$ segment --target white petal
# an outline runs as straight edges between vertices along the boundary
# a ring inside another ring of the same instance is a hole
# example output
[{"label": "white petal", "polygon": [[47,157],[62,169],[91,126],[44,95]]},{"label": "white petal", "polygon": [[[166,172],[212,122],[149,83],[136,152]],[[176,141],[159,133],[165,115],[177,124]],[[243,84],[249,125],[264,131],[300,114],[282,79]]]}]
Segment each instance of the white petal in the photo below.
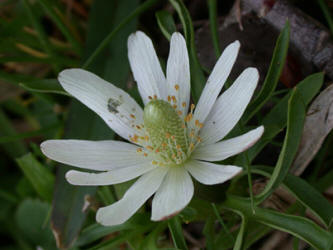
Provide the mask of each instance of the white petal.
[{"label": "white petal", "polygon": [[149,96],[153,98],[155,94],[159,99],[164,99],[167,94],[167,90],[166,81],[164,74],[162,70],[157,56],[150,38],[140,31],[138,31],[130,35],[128,39],[128,54],[129,60],[134,77],[137,83],[140,94],[145,104],[149,102]]},{"label": "white petal", "polygon": [[213,163],[194,160],[193,160],[186,163],[185,167],[195,179],[204,184],[209,185],[217,184],[222,183],[232,178],[236,175],[241,172],[242,168],[235,166],[227,165],[223,165],[213,164]]},{"label": "white petal", "polygon": [[[168,59],[167,64],[167,81],[169,89],[168,95],[176,97],[178,107],[177,110],[180,110],[184,116],[186,115],[188,108],[190,97],[190,76],[189,61],[186,43],[183,37],[180,33],[177,32],[172,34],[170,45],[170,50]],[[178,91],[176,85],[179,85]]]},{"label": "white petal", "polygon": [[163,220],[168,218],[176,214],[182,210],[190,201],[193,195],[194,189],[192,180],[190,176],[186,170],[182,167],[170,167],[167,175],[162,184],[156,193],[153,199],[152,206],[152,214],[151,219],[155,221]]},{"label": "white petal", "polygon": [[262,135],[265,127],[261,126],[257,128],[237,137],[212,144],[200,146],[192,153],[191,158],[196,159],[208,161],[220,161],[237,154],[246,150],[256,143]]},{"label": "white petal", "polygon": [[81,168],[102,171],[144,163],[150,162],[150,160],[140,155],[136,151],[138,147],[132,144],[118,141],[95,141],[73,140],[49,140],[41,143],[41,149],[44,154],[51,159],[59,162]]},{"label": "white petal", "polygon": [[161,184],[168,169],[160,167],[147,173],[139,178],[127,191],[121,200],[109,206],[102,208],[98,210],[96,216],[96,220],[103,225],[108,226],[122,224],[132,216],[145,202],[150,196],[154,194]]},{"label": "white petal", "polygon": [[[135,125],[143,123],[143,112],[140,106],[123,90],[102,79],[96,75],[81,69],[70,69],[62,71],[59,75],[58,80],[65,90],[98,114],[117,134],[128,140],[129,136],[133,136],[136,133],[141,133],[135,127]],[[86,124],[82,124],[83,127]]]},{"label": "white petal", "polygon": [[206,84],[203,90],[193,116],[193,121],[199,120],[202,124],[205,120],[216,100],[216,99],[229,75],[237,57],[240,45],[239,41],[236,41],[231,44],[225,49],[214,67],[214,68],[208,79]]},{"label": "white petal", "polygon": [[241,117],[250,101],[257,84],[259,77],[257,69],[253,68],[248,68],[242,72],[242,73],[236,80],[232,86],[228,89],[218,98],[205,122],[204,126],[200,132],[200,135],[202,139],[202,144],[209,144],[214,143],[220,140],[229,133],[231,129],[235,126]]},{"label": "white petal", "polygon": [[66,174],[66,178],[68,182],[74,185],[107,185],[116,184],[128,181],[137,177],[157,167],[149,163],[143,163],[132,166],[125,167],[105,172],[101,173],[90,173],[73,170],[68,171]]}]

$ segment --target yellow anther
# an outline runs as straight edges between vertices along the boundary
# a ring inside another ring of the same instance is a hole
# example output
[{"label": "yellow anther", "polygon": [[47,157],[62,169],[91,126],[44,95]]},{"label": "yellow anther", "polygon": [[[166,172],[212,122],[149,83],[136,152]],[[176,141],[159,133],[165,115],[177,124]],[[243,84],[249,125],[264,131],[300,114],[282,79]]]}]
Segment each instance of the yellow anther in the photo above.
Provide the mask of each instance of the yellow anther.
[{"label": "yellow anther", "polygon": [[195,120],[195,125],[198,126],[199,126],[200,123],[199,120]]},{"label": "yellow anther", "polygon": [[166,97],[168,98],[168,102],[171,102],[171,96]]},{"label": "yellow anther", "polygon": [[142,152],[142,148],[137,148],[137,150],[135,151],[139,152],[137,153]]},{"label": "yellow anther", "polygon": [[179,116],[182,115],[182,111],[178,110],[177,113]]},{"label": "yellow anther", "polygon": [[169,139],[171,135],[169,134],[171,133],[166,133],[165,136],[168,140]]},{"label": "yellow anther", "polygon": [[146,157],[149,155],[146,153],[142,154]]},{"label": "yellow anther", "polygon": [[164,149],[167,145],[166,143],[165,143],[163,143],[161,144]]},{"label": "yellow anther", "polygon": [[138,129],[140,129],[142,128],[138,125],[136,125],[137,130]]},{"label": "yellow anther", "polygon": [[157,95],[155,95],[153,96],[155,100],[157,99]]},{"label": "yellow anther", "polygon": [[175,109],[177,109],[177,105],[175,104],[171,106]]},{"label": "yellow anther", "polygon": [[202,140],[200,136],[197,136],[197,141],[199,142],[203,141]]},{"label": "yellow anther", "polygon": [[172,101],[176,103],[177,101],[175,96],[171,96]]},{"label": "yellow anther", "polygon": [[153,165],[157,165],[159,163],[157,161],[153,160],[152,163]]},{"label": "yellow anther", "polygon": [[147,148],[147,149],[151,151],[153,150],[153,147],[149,145],[145,147]]},{"label": "yellow anther", "polygon": [[176,147],[178,149],[182,148],[181,147],[181,145],[177,144]]},{"label": "yellow anther", "polygon": [[144,139],[145,141],[149,141],[149,136],[147,135],[145,135]]},{"label": "yellow anther", "polygon": [[152,100],[152,96],[148,96],[148,99],[151,100]]},{"label": "yellow anther", "polygon": [[134,119],[135,119],[135,115],[134,114],[130,114],[130,117]]},{"label": "yellow anther", "polygon": [[183,102],[182,105],[182,107],[186,107],[186,102]]},{"label": "yellow anther", "polygon": [[174,86],[175,90],[178,91],[179,89],[179,85],[177,84],[175,85]]},{"label": "yellow anther", "polygon": [[192,113],[189,113],[185,118],[186,123],[187,122],[191,121],[193,117]]},{"label": "yellow anther", "polygon": [[199,126],[201,128],[205,125],[202,123],[200,123]]}]

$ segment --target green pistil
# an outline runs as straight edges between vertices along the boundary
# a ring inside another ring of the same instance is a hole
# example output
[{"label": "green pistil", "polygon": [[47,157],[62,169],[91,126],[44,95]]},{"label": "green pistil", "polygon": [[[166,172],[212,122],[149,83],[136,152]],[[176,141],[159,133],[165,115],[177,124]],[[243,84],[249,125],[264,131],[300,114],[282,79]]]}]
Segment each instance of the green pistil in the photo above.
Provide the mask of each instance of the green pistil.
[{"label": "green pistil", "polygon": [[167,102],[162,100],[152,100],[145,106],[144,111],[144,125],[149,135],[149,139],[151,143],[154,150],[158,150],[163,158],[168,158],[165,160],[170,160],[171,162],[179,164],[185,160],[187,152],[186,137],[186,133],[184,133],[184,123],[177,113],[175,109]]}]

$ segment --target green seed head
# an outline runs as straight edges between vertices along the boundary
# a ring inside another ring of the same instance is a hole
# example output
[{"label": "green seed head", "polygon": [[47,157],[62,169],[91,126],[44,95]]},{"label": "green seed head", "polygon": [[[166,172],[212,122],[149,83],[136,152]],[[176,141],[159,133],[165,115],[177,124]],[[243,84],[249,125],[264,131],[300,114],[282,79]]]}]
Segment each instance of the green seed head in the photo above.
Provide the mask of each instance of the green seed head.
[{"label": "green seed head", "polygon": [[161,152],[164,159],[168,162],[170,161],[174,164],[180,164],[186,160],[187,156],[187,150],[186,141],[187,143],[186,132],[184,127],[184,123],[177,113],[175,109],[167,102],[162,100],[152,100],[145,106],[144,111],[144,125],[149,135],[150,140],[153,148],[157,149]]}]

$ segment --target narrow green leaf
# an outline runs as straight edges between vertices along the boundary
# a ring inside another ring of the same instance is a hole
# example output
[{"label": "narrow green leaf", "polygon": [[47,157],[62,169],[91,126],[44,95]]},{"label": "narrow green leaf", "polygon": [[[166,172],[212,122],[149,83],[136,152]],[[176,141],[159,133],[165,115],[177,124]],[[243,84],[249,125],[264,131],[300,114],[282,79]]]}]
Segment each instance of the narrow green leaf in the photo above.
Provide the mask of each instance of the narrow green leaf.
[{"label": "narrow green leaf", "polygon": [[195,102],[197,103],[201,94],[203,88],[206,80],[198,59],[195,47],[194,36],[194,30],[191,18],[189,12],[184,4],[182,0],[169,0],[172,5],[175,9],[181,21],[184,30],[185,38],[187,46],[189,52],[190,66],[192,86],[191,85],[192,96]]},{"label": "narrow green leaf", "polygon": [[[284,129],[287,123],[288,101],[290,97],[290,93],[283,97],[279,103],[275,105],[273,109],[265,116],[261,124],[264,125],[265,129],[264,133],[261,139],[252,147],[247,151],[250,163],[254,159],[263,148],[280,132]],[[324,74],[320,72],[309,76],[297,84],[296,92],[301,96],[304,103],[307,106],[314,97],[319,91],[323,83],[324,78]],[[237,157],[237,163],[239,163],[241,159]]]},{"label": "narrow green leaf", "polygon": [[50,171],[44,166],[39,162],[37,160],[30,152],[28,154],[16,159],[17,163],[33,187],[40,197],[48,201],[52,200],[54,181],[54,177]]},{"label": "narrow green leaf", "polygon": [[38,1],[45,9],[48,14],[62,33],[71,44],[76,53],[81,54],[81,46],[79,42],[74,36],[70,30],[65,24],[60,17],[57,12],[58,8],[53,4],[49,2],[51,1],[45,0],[38,0]]},{"label": "narrow green leaf", "polygon": [[209,15],[210,28],[213,44],[215,52],[217,59],[221,54],[221,50],[219,42],[218,30],[217,25],[217,1],[215,0],[207,0]]},{"label": "narrow green leaf", "polygon": [[[26,8],[27,12],[32,24],[37,32],[37,35],[44,50],[49,56],[53,56],[54,55],[51,44],[50,43],[42,27],[40,22],[37,19],[31,7],[29,2],[27,0],[23,0],[23,2]],[[60,69],[59,66],[56,61],[51,61],[55,71],[55,73],[58,73]]]},{"label": "narrow green leaf", "polygon": [[173,218],[169,219],[168,224],[170,232],[172,236],[173,242],[175,247],[183,250],[187,250],[188,249],[183,235],[182,226],[178,216],[174,216]]},{"label": "narrow green leaf", "polygon": [[331,32],[331,35],[333,35],[333,20],[331,11],[328,7],[324,0],[317,0],[318,3],[323,13],[328,25]]},{"label": "narrow green leaf", "polygon": [[[284,180],[283,184],[297,199],[299,201],[306,207],[315,215],[325,224],[328,229],[330,222],[333,218],[333,207],[329,201],[319,192],[308,183],[304,180],[298,177],[291,174],[288,174]],[[252,171],[255,173],[270,177],[274,169],[269,167],[263,166],[252,166]]]},{"label": "narrow green leaf", "polygon": [[249,219],[268,226],[273,228],[279,230],[289,233],[305,241],[314,247],[318,249],[333,250],[333,238],[331,233],[321,228],[316,224],[312,221],[306,218],[298,216],[290,215],[258,207],[255,208],[255,213],[253,213],[249,200],[243,198],[231,196],[222,204],[225,209],[229,209],[245,216]]},{"label": "narrow green leaf", "polygon": [[0,144],[4,143],[15,142],[15,141],[24,139],[29,138],[35,136],[39,136],[45,134],[45,133],[56,129],[61,124],[56,124],[51,126],[42,128],[43,129],[35,130],[30,132],[20,133],[15,135],[5,136],[0,136]]},{"label": "narrow green leaf", "polygon": [[157,11],[155,14],[157,21],[159,27],[165,37],[170,41],[172,33],[174,33],[176,30],[176,26],[174,20],[172,16],[169,12],[164,10],[159,10],[161,11]]},{"label": "narrow green leaf", "polygon": [[243,119],[246,123],[252,118],[255,113],[259,111],[264,104],[268,101],[274,92],[278,82],[283,69],[288,50],[289,42],[290,29],[289,22],[287,21],[277,40],[273,54],[270,66],[263,84],[259,93],[256,97],[253,102],[251,102],[248,108],[246,113],[244,114]]},{"label": "narrow green leaf", "polygon": [[133,11],[125,18],[123,20],[119,25],[112,30],[98,46],[88,59],[85,62],[82,67],[84,68],[88,68],[92,62],[96,59],[96,57],[104,51],[110,42],[117,33],[133,19],[150,8],[160,0],[147,0],[137,8]]},{"label": "narrow green leaf", "polygon": [[[26,148],[24,144],[20,141],[16,141],[14,142],[10,142],[2,144],[1,145],[7,154],[13,158],[15,158],[21,156],[26,152]],[[0,108],[0,136],[17,136],[17,133],[13,127],[10,120],[9,119],[4,112]]]},{"label": "narrow green leaf", "polygon": [[208,250],[214,250],[214,243],[215,229],[215,225],[214,220],[212,216],[211,216],[209,217],[208,217],[205,223],[205,225],[203,231],[203,235],[205,236],[206,248]]},{"label": "narrow green leaf", "polygon": [[242,220],[241,226],[239,232],[238,232],[234,247],[233,249],[236,250],[240,250],[244,249],[244,239],[246,236],[247,221],[247,217],[243,214],[241,214]]},{"label": "narrow green leaf", "polygon": [[289,100],[288,105],[288,110],[287,131],[285,137],[283,146],[273,173],[269,181],[262,192],[255,197],[257,203],[261,202],[269,196],[274,190],[277,187],[281,184],[288,172],[290,166],[297,152],[298,147],[302,134],[304,124],[305,114],[305,106],[302,98],[296,91],[296,89],[294,89]]}]

